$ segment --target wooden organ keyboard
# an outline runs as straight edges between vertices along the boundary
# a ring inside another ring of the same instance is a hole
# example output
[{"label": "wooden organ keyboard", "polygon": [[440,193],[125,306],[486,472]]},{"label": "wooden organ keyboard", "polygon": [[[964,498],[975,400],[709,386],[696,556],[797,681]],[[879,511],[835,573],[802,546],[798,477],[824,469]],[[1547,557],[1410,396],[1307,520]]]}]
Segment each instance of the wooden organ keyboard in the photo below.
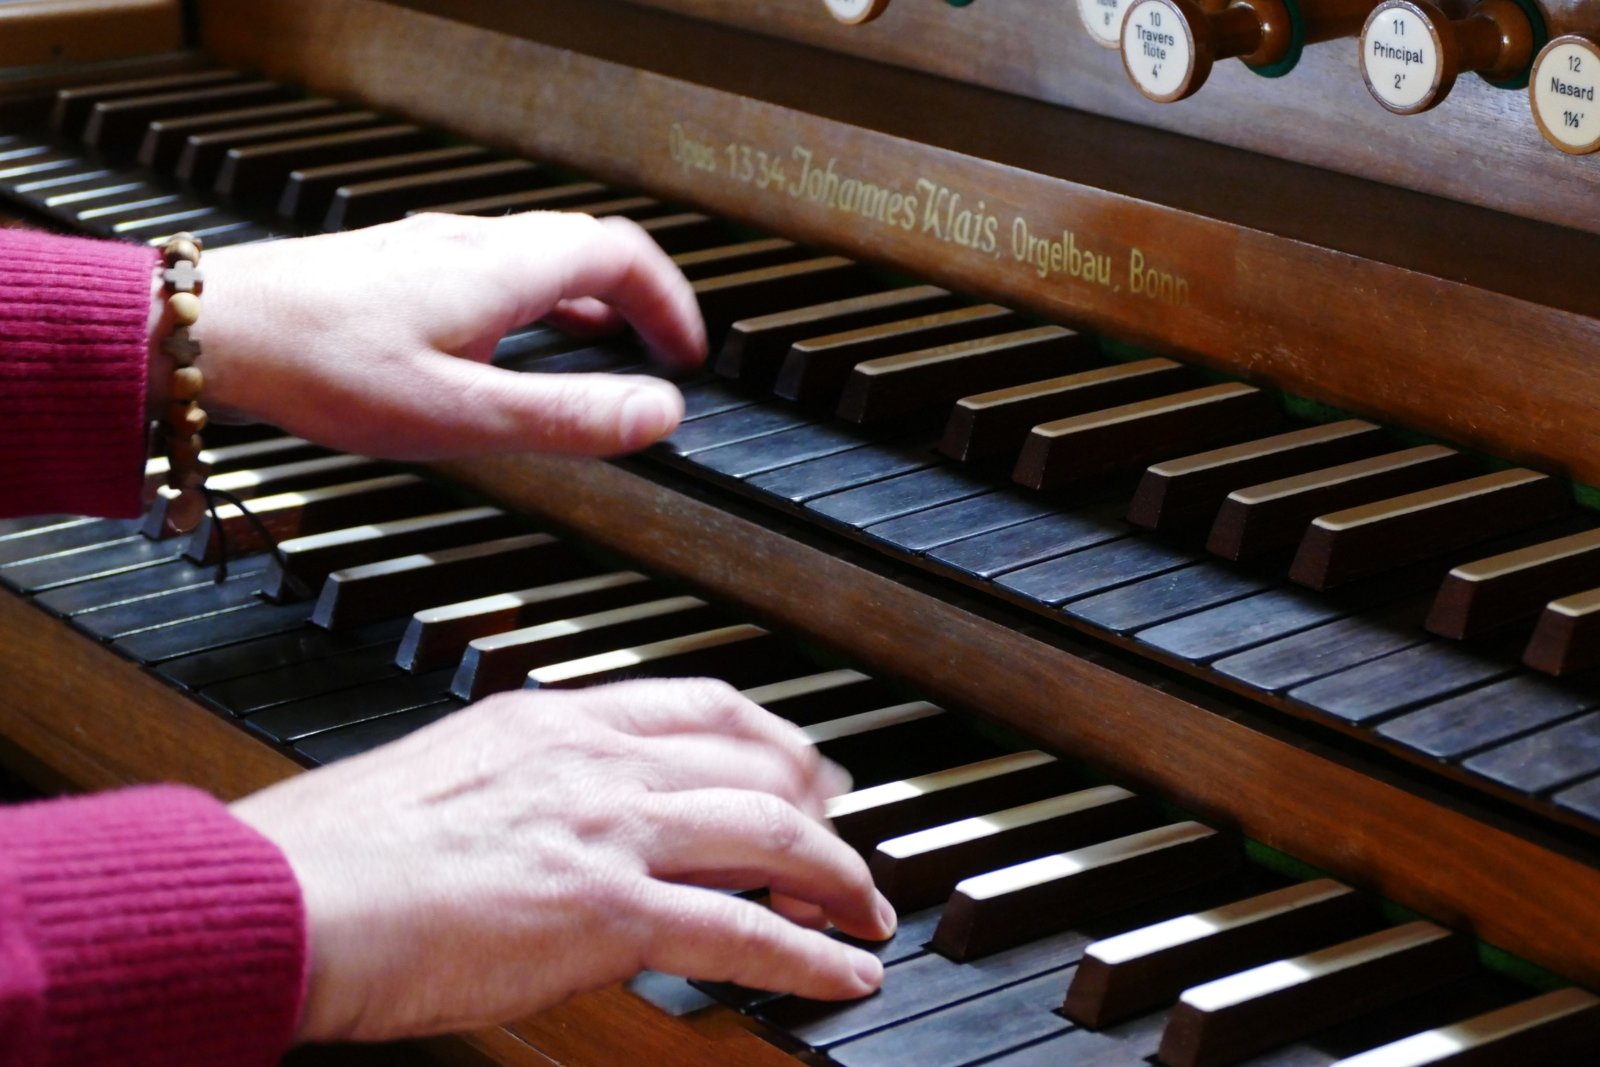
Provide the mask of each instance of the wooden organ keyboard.
[{"label": "wooden organ keyboard", "polygon": [[[439,1051],[450,1060],[608,1065],[644,1051],[682,1062],[784,1063],[748,1030],[842,1067],[903,1063],[1576,1063],[1600,1049],[1594,1001],[1475,961],[1471,936],[1582,984],[1598,983],[1600,780],[1596,528],[1553,472],[1593,482],[1595,287],[1594,175],[1581,161],[1507,147],[1503,171],[1548,179],[1548,197],[1440,167],[1462,115],[1420,129],[1411,163],[1361,156],[1320,172],[1330,135],[1298,125],[1272,146],[1202,110],[1189,126],[1070,88],[1069,74],[973,69],[976,57],[913,49],[970,24],[991,49],[1016,45],[991,9],[898,0],[901,36],[846,37],[809,3],[771,4],[771,26],[795,37],[1001,88],[1282,155],[1275,160],[723,28],[767,17],[713,0],[655,0],[709,22],[598,0],[508,12],[484,3],[314,3],[202,4],[204,43],[227,69],[178,57],[46,92],[22,84],[0,98],[0,194],[67,228],[143,241],[188,228],[216,245],[393,219],[413,211],[584,210],[639,218],[694,279],[717,339],[712,374],[686,383],[686,424],[653,455],[610,465],[518,457],[438,465],[492,507],[408,471],[248,433],[215,453],[214,479],[248,498],[287,541],[282,565],[257,552],[213,584],[214,529],[175,543],[145,536],[142,524],[55,518],[7,525],[0,541],[10,702],[3,719],[9,763],[76,787],[176,776],[228,795],[393,738],[498,688],[592,683],[624,672],[719,673],[803,724],[852,767],[864,792],[841,801],[837,822],[905,912],[883,994],[852,1006],[825,1006],[648,976],[635,996],[614,990]],[[534,328],[507,339],[500,362],[536,372],[637,367],[626,344],[584,347]],[[1051,322],[1081,323],[1229,373],[1225,378]],[[1035,3],[1021,21],[1058,44],[1061,18]],[[1031,742],[958,723],[945,706],[994,719]],[[1239,102],[1241,80],[1220,67],[1204,96]],[[892,279],[867,264],[890,265],[949,288]],[[230,542],[248,545],[249,527],[225,508]],[[1343,880],[1315,878],[1261,844]],[[1423,916],[1379,911],[1373,892]],[[1496,465],[1451,443],[1526,462]],[[38,626],[40,607],[74,628]]]}]

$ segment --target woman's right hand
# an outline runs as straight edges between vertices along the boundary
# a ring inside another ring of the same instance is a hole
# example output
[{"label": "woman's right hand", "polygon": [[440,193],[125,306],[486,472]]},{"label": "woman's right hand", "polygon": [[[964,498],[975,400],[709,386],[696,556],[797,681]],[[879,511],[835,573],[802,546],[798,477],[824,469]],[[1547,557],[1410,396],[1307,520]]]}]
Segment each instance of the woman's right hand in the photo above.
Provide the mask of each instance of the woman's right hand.
[{"label": "woman's right hand", "polygon": [[[825,798],[849,787],[841,770],[821,758],[797,728],[766,713],[720,682],[693,680],[632,682],[573,692],[537,691],[498,695],[380,750],[295,778],[233,804],[234,813],[281,847],[303,885],[310,941],[311,977],[299,1033],[301,1040],[374,1040],[446,1032],[517,1018],[646,969],[831,999],[865,996],[879,985],[883,972],[876,958],[809,928],[824,919],[856,937],[879,940],[893,932],[895,918],[858,855],[831,833],[822,817]],[[773,910],[715,890],[772,886]]]}]

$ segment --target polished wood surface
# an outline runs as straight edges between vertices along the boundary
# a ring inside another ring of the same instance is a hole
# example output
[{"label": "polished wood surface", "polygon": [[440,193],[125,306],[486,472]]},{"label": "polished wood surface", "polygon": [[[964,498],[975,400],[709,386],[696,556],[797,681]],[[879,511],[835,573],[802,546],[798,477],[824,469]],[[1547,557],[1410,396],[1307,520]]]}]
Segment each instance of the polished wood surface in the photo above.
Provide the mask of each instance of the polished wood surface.
[{"label": "polished wood surface", "polygon": [[0,5],[0,68],[63,63],[79,63],[145,55],[178,49],[184,43],[180,0],[15,0]]},{"label": "polished wood surface", "polygon": [[[1600,261],[1600,239],[1584,234],[1100,118],[601,0],[553,0],[537,6],[452,3],[453,19],[370,0],[328,6],[300,0],[216,0],[206,6],[205,41],[224,59],[363,100],[482,139],[759,224],[781,211],[785,236],[822,243],[868,261],[912,264],[930,280],[1142,343],[1364,414],[1383,417],[1549,471],[1600,482],[1600,369],[1588,355],[1600,342],[1600,286],[1568,264]],[[742,147],[788,167],[781,187],[744,168]],[[844,211],[826,174],[831,160],[837,182],[856,181]],[[570,100],[629,100],[628,108],[569,107]],[[900,225],[910,197],[919,197],[907,229]],[[943,8],[940,4],[902,4],[892,11]]]}]

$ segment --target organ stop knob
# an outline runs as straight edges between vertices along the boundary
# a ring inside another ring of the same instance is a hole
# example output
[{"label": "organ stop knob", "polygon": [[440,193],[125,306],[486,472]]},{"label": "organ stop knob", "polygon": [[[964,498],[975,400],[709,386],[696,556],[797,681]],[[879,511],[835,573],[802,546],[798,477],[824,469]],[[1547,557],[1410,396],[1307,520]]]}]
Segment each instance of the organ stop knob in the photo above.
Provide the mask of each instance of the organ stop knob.
[{"label": "organ stop knob", "polygon": [[1475,71],[1497,87],[1519,89],[1527,85],[1529,63],[1545,35],[1543,19],[1532,0],[1480,0],[1464,18],[1452,19],[1428,0],[1384,0],[1369,15],[1361,35],[1361,70],[1369,91],[1383,107],[1397,114],[1415,114],[1432,108],[1446,98],[1459,74]]},{"label": "organ stop knob", "polygon": [[889,5],[889,0],[824,0],[828,12],[836,19],[841,22],[854,25],[869,22],[881,15]]},{"label": "organ stop knob", "polygon": [[1554,38],[1540,52],[1532,66],[1529,85],[1530,106],[1541,134],[1555,147],[1568,154],[1586,154],[1600,149],[1600,106],[1597,102],[1597,90],[1600,86],[1600,46],[1588,37],[1574,34]]},{"label": "organ stop knob", "polygon": [[1134,0],[1124,17],[1120,34],[1124,68],[1137,88],[1150,99],[1164,103],[1184,99],[1203,86],[1216,60],[1237,57],[1259,75],[1273,78],[1287,73],[1296,66],[1306,45],[1355,34],[1369,10],[1371,0],[1239,0],[1222,7],[1205,7],[1191,0]]}]

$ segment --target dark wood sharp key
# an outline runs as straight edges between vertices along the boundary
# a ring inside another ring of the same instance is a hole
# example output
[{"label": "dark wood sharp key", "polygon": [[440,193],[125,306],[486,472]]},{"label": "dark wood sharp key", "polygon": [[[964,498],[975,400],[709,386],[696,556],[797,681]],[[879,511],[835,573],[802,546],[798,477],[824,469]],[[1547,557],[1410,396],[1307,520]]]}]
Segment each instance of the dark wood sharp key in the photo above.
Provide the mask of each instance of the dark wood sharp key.
[{"label": "dark wood sharp key", "polygon": [[897,698],[893,689],[857,671],[849,669],[836,669],[805,674],[743,690],[741,695],[768,711],[800,726],[807,726],[889,705]]},{"label": "dark wood sharp key", "polygon": [[369,129],[380,125],[382,120],[377,114],[369,111],[341,111],[333,114],[323,114],[262,124],[247,121],[243,125],[218,127],[190,134],[179,148],[173,166],[173,172],[179,181],[197,190],[211,190],[232,150],[249,146],[293,141],[358,129]]},{"label": "dark wood sharp key", "polygon": [[605,202],[617,196],[615,189],[597,182],[576,181],[558,185],[443,202],[431,202],[426,206],[406,209],[405,216],[427,212],[434,213],[493,216],[532,210],[561,210]]},{"label": "dark wood sharp key", "polygon": [[[216,473],[207,478],[206,485],[210,490],[229,493],[244,500],[372,477],[385,473],[378,461],[352,455],[315,456],[315,457],[250,469]],[[143,531],[150,538],[170,537],[173,531],[168,522],[170,510],[177,497],[163,487],[157,493],[144,517]]]},{"label": "dark wood sharp key", "polygon": [[1031,429],[1042,423],[1112,407],[1180,390],[1192,374],[1181,365],[1167,359],[1151,359],[1090,370],[964,397],[952,409],[939,448],[944,455],[959,461],[978,461],[1013,455],[1021,449]]},{"label": "dark wood sharp key", "polygon": [[99,154],[112,159],[125,159],[135,155],[140,148],[149,125],[157,119],[217,112],[284,100],[290,93],[283,85],[265,81],[242,81],[215,86],[153,94],[98,102],[92,108],[82,139]]},{"label": "dark wood sharp key", "polygon": [[417,611],[410,619],[395,658],[396,665],[413,673],[437,669],[457,662],[473,639],[532,625],[603,611],[645,600],[658,588],[647,576],[625,570],[460,601]]},{"label": "dark wood sharp key", "polygon": [[1322,514],[1467,477],[1473,472],[1470,459],[1444,446],[1428,445],[1360,460],[1235,490],[1222,502],[1206,546],[1214,554],[1236,561],[1253,559],[1298,545],[1310,521]]},{"label": "dark wood sharp key", "polygon": [[1464,639],[1535,617],[1547,602],[1600,583],[1600,530],[1591,530],[1458,566],[1445,575],[1425,624],[1430,631],[1445,637]]},{"label": "dark wood sharp key", "polygon": [[[729,235],[724,224],[703,214],[691,212],[681,212],[667,215],[654,214],[640,221],[640,225],[665,252],[672,254],[712,246],[726,241]],[[630,198],[592,206],[587,212],[598,217],[613,214],[636,218],[630,206],[642,203],[656,204],[647,198]]]},{"label": "dark wood sharp key", "polygon": [[672,256],[674,263],[690,282],[744,271],[755,270],[808,258],[808,253],[793,242],[779,238],[760,238],[685,252]]},{"label": "dark wood sharp key", "polygon": [[334,571],[365,563],[513,535],[522,527],[520,521],[495,507],[475,507],[344,528],[281,542],[272,557],[261,582],[261,592],[270,599],[281,601],[314,596],[321,583]]},{"label": "dark wood sharp key", "polygon": [[643,676],[668,677],[719,677],[734,685],[746,687],[794,673],[803,661],[797,653],[763,628],[747,624],[737,624],[609,651],[533,669],[526,677],[525,688],[579,688]]},{"label": "dark wood sharp key", "polygon": [[1324,515],[1314,520],[1304,536],[1290,571],[1290,579],[1318,590],[1359,578],[1377,574],[1556,518],[1572,508],[1569,489],[1552,477],[1524,469],[1513,468]]},{"label": "dark wood sharp key", "polygon": [[955,960],[969,960],[1073,927],[1104,914],[1178,892],[1229,873],[1239,857],[1238,845],[1218,832],[1197,823],[1186,822],[1145,831],[1071,851],[1053,854],[964,879],[955,886],[931,942],[933,948]]},{"label": "dark wood sharp key", "polygon": [[1475,962],[1471,943],[1432,923],[1413,922],[1294,958],[1277,960],[1185,991],[1173,1011],[1161,1042],[1159,1059],[1169,1067],[1222,1067],[1472,973]]},{"label": "dark wood sharp key", "polygon": [[325,225],[325,218],[337,194],[344,188],[389,179],[426,173],[485,160],[489,155],[486,149],[473,145],[451,145],[393,152],[382,152],[313,165],[297,166],[287,175],[276,201],[278,215],[311,226]]},{"label": "dark wood sharp key", "polygon": [[976,873],[1029,859],[1046,852],[1069,849],[1104,841],[1152,826],[1159,820],[1149,803],[1120,787],[1103,786],[1034,802],[930,828],[879,843],[869,863],[877,886],[898,909],[913,910],[944,902],[959,881]]},{"label": "dark wood sharp key", "polygon": [[423,149],[432,139],[418,127],[407,124],[392,124],[376,127],[310,136],[230,148],[223,159],[213,184],[214,192],[225,200],[241,203],[276,203],[289,176],[294,170]]},{"label": "dark wood sharp key", "polygon": [[852,369],[837,407],[837,415],[846,421],[867,426],[880,425],[918,413],[941,414],[945,406],[974,393],[1016,385],[1069,371],[1081,369],[1097,357],[1098,349],[1090,339],[1058,326],[1043,326],[860,362]]},{"label": "dark wood sharp key", "polygon": [[1591,1061],[1600,1044],[1600,999],[1582,989],[1564,988],[1455,1023],[1419,1033],[1339,1061],[1334,1067],[1559,1067]]},{"label": "dark wood sharp key", "polygon": [[1232,490],[1371,456],[1381,451],[1385,437],[1376,425],[1360,420],[1349,420],[1302,429],[1152,465],[1143,475],[1127,513],[1129,523],[1176,536],[1207,532],[1224,500]]},{"label": "dark wood sharp key", "polygon": [[257,498],[249,503],[249,515],[236,505],[224,505],[207,514],[191,535],[185,555],[196,562],[211,564],[219,559],[225,542],[230,554],[245,554],[267,549],[262,529],[276,541],[345,527],[368,521],[387,521],[449,506],[453,502],[447,490],[411,474],[395,474],[336,485]]},{"label": "dark wood sharp key", "polygon": [[1370,931],[1378,922],[1378,911],[1373,900],[1333,881],[1323,879],[1292,886],[1119,934],[1089,945],[1067,991],[1063,1014],[1087,1026],[1103,1029],[1171,1002],[1188,987],[1292,954],[1310,951]]},{"label": "dark wood sharp key", "polygon": [[702,632],[726,620],[725,614],[695,597],[679,596],[637,603],[582,616],[551,621],[477,639],[468,645],[451,686],[451,692],[462,700],[475,701],[491,693],[520,688],[531,670],[628,646],[664,640],[683,635]]},{"label": "dark wood sharp key", "polygon": [[855,263],[842,257],[827,256],[800,260],[773,266],[708,277],[692,283],[707,325],[709,344],[718,348],[733,321],[750,316],[767,314],[854,295],[869,284],[863,272]]},{"label": "dark wood sharp key", "polygon": [[94,106],[103,102],[206,87],[242,81],[243,75],[227,70],[207,70],[64,89],[56,93],[51,116],[51,128],[60,136],[72,139],[81,138]]},{"label": "dark wood sharp key", "polygon": [[1014,312],[989,303],[917,316],[797,341],[783,359],[774,392],[790,400],[836,402],[853,368],[862,361],[1001,333],[1016,328],[1020,321]]},{"label": "dark wood sharp key", "polygon": [[758,390],[772,389],[790,345],[807,338],[878,325],[916,315],[947,310],[959,302],[955,295],[934,286],[908,286],[741,320],[732,325],[717,357],[715,371],[720,376],[738,380]]},{"label": "dark wood sharp key", "polygon": [[1068,775],[1055,758],[1035,750],[1003,756],[918,777],[869,787],[830,799],[826,814],[839,836],[863,854],[869,854],[879,842],[952,820],[974,810],[1001,810],[1058,794],[1067,784]]},{"label": "dark wood sharp key", "polygon": [[1272,397],[1253,386],[1236,383],[1206,387],[1049,422],[1032,428],[1012,475],[1018,483],[1039,490],[1059,489],[1075,481],[1141,465],[1224,441],[1269,430],[1279,417]]},{"label": "dark wood sharp key", "polygon": [[1540,615],[1523,655],[1523,662],[1533,669],[1553,675],[1573,674],[1600,663],[1600,587],[1566,596],[1548,603]]},{"label": "dark wood sharp key", "polygon": [[257,125],[267,125],[328,116],[336,111],[338,105],[330,99],[313,97],[257,106],[155,119],[150,122],[139,145],[138,160],[140,166],[165,173],[171,173],[177,165],[188,137],[208,132]]},{"label": "dark wood sharp key", "polygon": [[330,232],[367,226],[404,217],[409,209],[417,208],[446,199],[477,194],[506,193],[554,183],[557,177],[548,170],[524,160],[509,159],[464,166],[429,170],[423,173],[361,181],[339,187],[332,197],[321,227]]}]

